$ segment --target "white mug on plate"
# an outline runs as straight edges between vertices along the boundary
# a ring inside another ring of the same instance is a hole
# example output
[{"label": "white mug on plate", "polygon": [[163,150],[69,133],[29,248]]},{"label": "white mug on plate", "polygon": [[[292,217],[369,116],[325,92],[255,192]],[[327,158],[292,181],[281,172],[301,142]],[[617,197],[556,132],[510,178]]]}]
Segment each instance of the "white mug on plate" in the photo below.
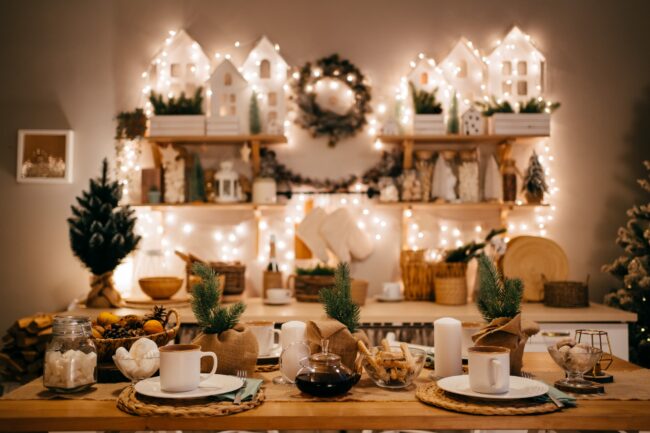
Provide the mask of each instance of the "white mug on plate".
[{"label": "white mug on plate", "polygon": [[282,324],[281,328],[280,339],[282,349],[286,349],[287,347],[293,343],[304,341],[305,337],[306,323],[301,321],[289,321]]},{"label": "white mug on plate", "polygon": [[259,355],[269,355],[274,350],[279,349],[279,343],[275,343],[275,336],[277,335],[279,341],[280,331],[275,329],[274,328],[274,322],[270,321],[250,321],[245,323],[255,336],[258,343]]},{"label": "white mug on plate", "polygon": [[489,394],[501,394],[509,391],[510,380],[510,352],[507,348],[495,346],[475,346],[468,348],[468,364],[470,388],[475,392]]},{"label": "white mug on plate", "polygon": [[383,290],[382,295],[384,299],[399,299],[401,296],[401,286],[399,282],[384,282],[382,286]]},{"label": "white mug on plate", "polygon": [[[217,357],[215,353],[211,352],[202,352],[200,345],[190,344],[175,344],[166,346],[160,347],[160,380],[161,390],[167,392],[185,392],[195,390],[202,383],[208,380],[215,374],[217,367]],[[212,371],[202,378],[200,373],[201,367],[201,359],[210,355],[213,359]]]},{"label": "white mug on plate", "polygon": [[291,293],[289,289],[279,288],[270,288],[266,290],[266,297],[269,301],[274,302],[288,302],[291,297]]}]

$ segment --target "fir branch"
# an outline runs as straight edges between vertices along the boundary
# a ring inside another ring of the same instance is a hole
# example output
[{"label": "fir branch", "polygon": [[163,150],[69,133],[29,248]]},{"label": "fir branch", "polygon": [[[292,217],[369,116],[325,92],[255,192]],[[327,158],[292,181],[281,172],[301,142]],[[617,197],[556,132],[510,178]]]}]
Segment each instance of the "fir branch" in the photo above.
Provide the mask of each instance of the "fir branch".
[{"label": "fir branch", "polygon": [[503,317],[511,318],[517,315],[520,311],[523,292],[523,282],[519,279],[512,279],[504,278],[498,271],[493,263],[485,254],[478,255],[479,269],[479,292],[477,300],[477,306],[484,319],[489,322],[496,318]]},{"label": "fir branch", "polygon": [[209,334],[219,334],[236,326],[246,308],[245,304],[238,302],[227,308],[221,307],[221,290],[219,286],[216,273],[212,268],[204,264],[199,263],[195,263],[192,268],[193,273],[200,277],[201,282],[194,285],[192,289],[191,306],[193,312],[197,320],[198,325],[202,328],[203,332]]},{"label": "fir branch", "polygon": [[338,265],[335,274],[335,285],[334,287],[321,290],[319,295],[320,301],[324,306],[327,316],[344,324],[352,334],[359,328],[360,322],[360,310],[359,306],[353,303],[351,297],[351,282],[349,265],[345,262]]},{"label": "fir branch", "polygon": [[171,96],[165,101],[162,94],[151,91],[149,99],[154,109],[154,113],[157,115],[198,115],[203,114],[203,100],[202,87],[198,87],[192,97],[187,97],[184,92],[181,92],[178,98]]},{"label": "fir branch", "polygon": [[418,90],[412,82],[408,82],[410,87],[414,110],[416,114],[441,114],[443,110],[441,103],[436,100],[436,94],[439,88],[435,87],[431,93],[424,90]]}]

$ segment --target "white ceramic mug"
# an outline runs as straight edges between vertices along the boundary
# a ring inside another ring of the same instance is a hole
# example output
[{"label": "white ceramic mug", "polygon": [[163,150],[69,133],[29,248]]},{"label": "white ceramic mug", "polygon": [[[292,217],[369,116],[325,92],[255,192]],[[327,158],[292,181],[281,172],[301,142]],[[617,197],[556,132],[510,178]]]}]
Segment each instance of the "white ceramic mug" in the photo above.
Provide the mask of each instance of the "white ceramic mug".
[{"label": "white ceramic mug", "polygon": [[384,282],[382,286],[383,290],[383,297],[386,299],[399,299],[401,296],[401,286],[399,282]]},{"label": "white ceramic mug", "polygon": [[282,349],[286,349],[290,345],[294,343],[304,341],[305,339],[306,323],[301,321],[290,321],[282,324],[281,329],[280,336],[280,340]]},{"label": "white ceramic mug", "polygon": [[462,330],[461,353],[463,358],[467,358],[468,354],[468,348],[473,347],[474,343],[471,337],[475,334],[485,326],[484,323],[476,322],[461,322]]},{"label": "white ceramic mug", "polygon": [[279,288],[270,288],[266,290],[266,297],[269,301],[276,302],[288,302],[291,297],[291,293],[289,289]]},{"label": "white ceramic mug", "polygon": [[501,394],[509,391],[510,377],[510,351],[506,348],[495,346],[475,346],[468,348],[468,364],[470,388],[475,392],[489,394]]},{"label": "white ceramic mug", "polygon": [[278,342],[280,337],[280,331],[275,329],[274,328],[274,322],[268,321],[250,321],[245,323],[256,337],[258,344],[258,353],[263,356],[271,354],[275,350],[279,348],[279,343],[276,343],[275,338],[276,334],[278,337]]},{"label": "white ceramic mug", "polygon": [[[195,390],[202,383],[207,381],[215,374],[217,367],[217,357],[215,353],[211,352],[202,352],[199,345],[189,344],[177,344],[160,347],[160,378],[161,390],[167,392],[185,392]],[[212,370],[202,378],[200,373],[201,367],[201,359],[207,356],[211,356],[213,360]]]}]

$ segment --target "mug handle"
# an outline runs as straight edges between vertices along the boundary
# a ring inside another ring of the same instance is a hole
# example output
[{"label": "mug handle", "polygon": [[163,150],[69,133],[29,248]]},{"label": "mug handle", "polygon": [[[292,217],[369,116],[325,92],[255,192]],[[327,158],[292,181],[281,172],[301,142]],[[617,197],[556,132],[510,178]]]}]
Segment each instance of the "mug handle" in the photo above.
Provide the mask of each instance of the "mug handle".
[{"label": "mug handle", "polygon": [[[280,345],[281,337],[281,331],[278,329],[273,329],[273,342],[272,346],[273,350],[277,349]],[[277,334],[277,343],[275,337]]]},{"label": "mug handle", "polygon": [[210,379],[215,373],[217,369],[217,355],[213,352],[200,352],[200,359],[201,359],[207,356],[211,356],[213,360],[213,365],[211,371],[205,375],[205,378],[202,378],[199,383],[203,383]]},{"label": "mug handle", "polygon": [[488,370],[488,376],[489,382],[491,387],[495,387],[500,381],[500,372],[502,363],[498,359],[492,358],[490,361],[490,367]]}]

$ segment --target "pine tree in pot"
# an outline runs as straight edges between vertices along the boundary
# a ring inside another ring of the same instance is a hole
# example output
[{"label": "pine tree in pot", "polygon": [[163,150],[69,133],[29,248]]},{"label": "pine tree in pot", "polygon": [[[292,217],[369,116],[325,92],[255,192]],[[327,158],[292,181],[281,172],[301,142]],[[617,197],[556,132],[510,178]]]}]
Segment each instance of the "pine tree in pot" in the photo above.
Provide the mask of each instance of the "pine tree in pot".
[{"label": "pine tree in pot", "polygon": [[73,252],[92,273],[91,282],[91,290],[86,301],[86,306],[98,308],[116,307],[121,305],[121,296],[114,286],[112,276],[114,270],[128,254],[136,248],[140,240],[140,236],[136,235],[133,230],[136,219],[133,215],[134,211],[128,206],[118,206],[121,196],[121,188],[117,181],[111,181],[108,176],[108,162],[104,158],[101,178],[90,180],[89,191],[83,191],[81,196],[76,198],[78,205],[71,206],[73,216],[68,219],[70,241]]},{"label": "pine tree in pot", "polygon": [[[191,307],[201,331],[199,335],[193,340],[193,344],[199,344],[203,351],[210,351],[216,353],[218,360],[217,373],[235,375],[238,370],[246,370],[250,376],[254,372],[258,354],[258,345],[256,337],[250,329],[239,323],[240,319],[246,307],[242,302],[238,302],[225,309],[221,304],[221,298],[222,292],[215,271],[210,267],[201,263],[195,263],[192,269],[194,274],[200,278],[200,282],[192,286]],[[212,367],[212,358],[203,358],[201,367],[202,371],[209,372]]]},{"label": "pine tree in pot", "polygon": [[539,157],[534,150],[529,160],[529,164],[524,177],[522,191],[525,193],[526,199],[529,204],[538,204],[542,202],[544,198],[544,193],[548,192],[548,186],[545,179],[545,171],[539,160]]},{"label": "pine tree in pot", "polygon": [[329,340],[329,351],[340,356],[342,363],[352,370],[360,372],[360,366],[356,366],[358,341],[362,341],[368,346],[369,340],[365,332],[359,329],[360,325],[360,307],[353,302],[351,295],[351,281],[349,265],[341,262],[336,269],[334,287],[320,290],[320,301],[324,307],[328,320],[316,320],[307,322],[306,335],[312,354],[321,351],[321,340]]},{"label": "pine tree in pot", "polygon": [[522,323],[520,309],[523,293],[523,284],[521,280],[505,278],[499,273],[494,264],[484,253],[478,256],[479,268],[479,281],[480,287],[477,299],[477,306],[484,319],[488,324],[472,337],[476,346],[499,346],[508,348],[510,352],[510,364],[511,374],[520,375],[522,366],[524,347],[529,337],[539,332],[539,327],[535,322]]}]

